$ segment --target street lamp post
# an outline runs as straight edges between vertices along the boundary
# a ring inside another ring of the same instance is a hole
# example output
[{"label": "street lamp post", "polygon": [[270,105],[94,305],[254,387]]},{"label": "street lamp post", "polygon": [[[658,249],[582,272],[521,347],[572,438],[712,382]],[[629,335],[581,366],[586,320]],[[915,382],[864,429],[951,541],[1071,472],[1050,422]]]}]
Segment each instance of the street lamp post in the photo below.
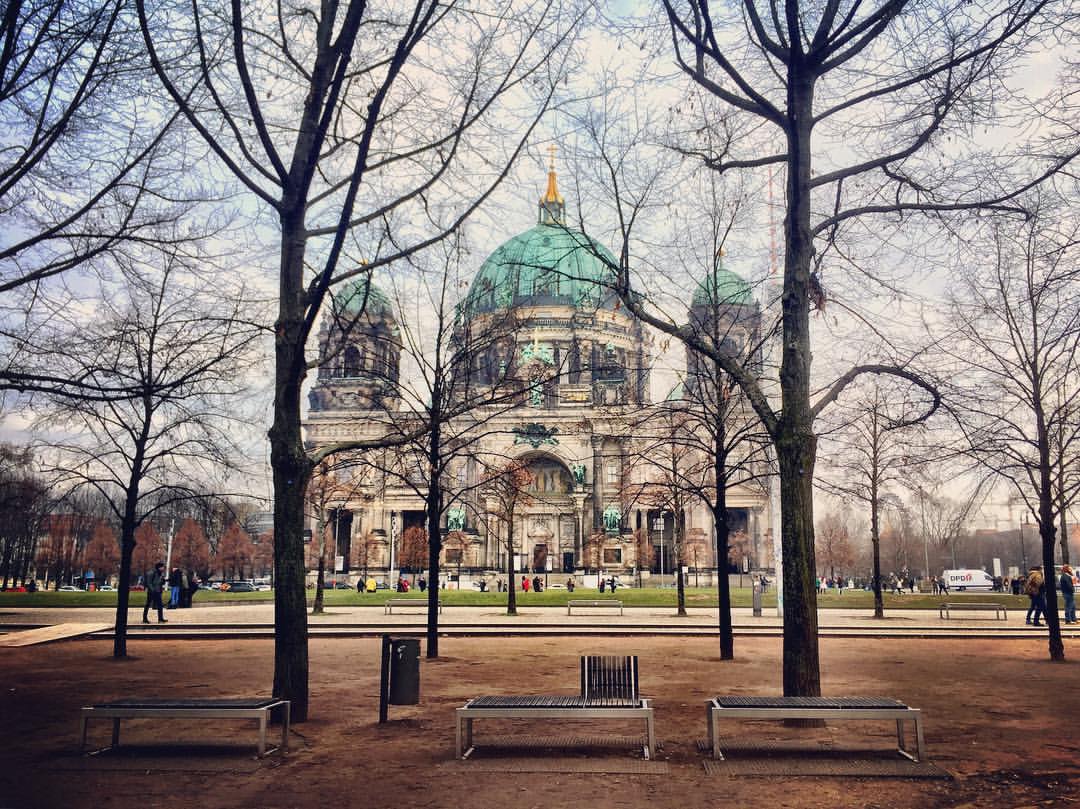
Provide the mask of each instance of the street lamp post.
[{"label": "street lamp post", "polygon": [[1024,528],[1028,521],[1026,513],[1022,515],[1020,526],[1019,537],[1021,553],[1022,568],[1022,572],[1026,572],[1028,569],[1026,558],[1026,545],[1024,535]]}]

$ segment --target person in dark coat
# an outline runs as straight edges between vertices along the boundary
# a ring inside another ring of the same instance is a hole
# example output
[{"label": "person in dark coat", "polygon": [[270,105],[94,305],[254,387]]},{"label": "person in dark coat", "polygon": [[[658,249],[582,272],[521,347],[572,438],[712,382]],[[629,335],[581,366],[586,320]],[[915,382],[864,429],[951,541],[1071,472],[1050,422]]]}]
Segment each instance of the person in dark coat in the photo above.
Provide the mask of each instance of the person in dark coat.
[{"label": "person in dark coat", "polygon": [[1075,585],[1073,579],[1071,567],[1067,564],[1063,565],[1058,584],[1064,600],[1064,624],[1077,624],[1075,600]]},{"label": "person in dark coat", "polygon": [[162,597],[166,579],[164,562],[157,562],[153,570],[147,577],[147,592],[143,613],[143,623],[150,623],[148,619],[148,613],[152,606],[157,612],[159,622],[168,622],[164,617]]}]

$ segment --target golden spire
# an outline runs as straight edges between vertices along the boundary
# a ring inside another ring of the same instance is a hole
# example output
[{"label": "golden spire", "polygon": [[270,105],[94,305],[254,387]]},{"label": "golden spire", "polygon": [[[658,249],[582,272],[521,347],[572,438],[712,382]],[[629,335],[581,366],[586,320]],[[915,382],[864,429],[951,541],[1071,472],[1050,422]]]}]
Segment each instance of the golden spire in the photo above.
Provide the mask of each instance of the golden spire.
[{"label": "golden spire", "polygon": [[557,149],[555,144],[548,145],[549,159],[549,166],[547,190],[544,196],[541,200],[541,203],[557,203],[561,206],[564,202],[563,197],[559,194],[557,186],[557,178],[555,168],[555,156]]}]

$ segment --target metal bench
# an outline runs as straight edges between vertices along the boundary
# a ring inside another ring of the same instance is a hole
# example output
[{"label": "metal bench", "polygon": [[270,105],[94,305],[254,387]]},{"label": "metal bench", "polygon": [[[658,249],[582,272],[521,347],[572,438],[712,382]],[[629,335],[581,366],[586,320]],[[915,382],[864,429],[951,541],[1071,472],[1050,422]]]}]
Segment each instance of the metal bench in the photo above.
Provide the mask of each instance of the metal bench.
[{"label": "metal bench", "polygon": [[[392,614],[393,607],[410,607],[424,609],[426,612],[428,605],[427,599],[413,598],[411,599],[389,599],[384,602],[384,615]],[[443,607],[440,599],[437,603],[438,609],[438,613],[442,615]]]},{"label": "metal bench", "polygon": [[999,618],[1003,620],[1007,620],[1007,610],[1005,606],[1001,604],[989,602],[949,602],[940,604],[939,613],[939,618],[950,618],[950,610],[979,611],[995,611],[995,619]]},{"label": "metal bench", "polygon": [[612,599],[597,599],[593,600],[568,600],[567,605],[567,614],[571,616],[573,608],[617,608],[620,615],[623,615],[623,605],[621,601]]},{"label": "metal bench", "polygon": [[[112,735],[110,748],[119,747],[120,719],[162,718],[177,719],[253,719],[257,721],[259,730],[258,751],[259,758],[274,751],[287,752],[290,720],[290,701],[275,698],[253,699],[199,699],[181,700],[159,699],[129,699],[82,707],[80,718],[80,750],[85,750],[88,722],[92,719],[112,719]],[[282,728],[280,746],[266,749],[266,731],[274,709],[282,709]]]},{"label": "metal bench", "polygon": [[646,727],[644,757],[651,760],[656,752],[653,710],[650,700],[639,696],[637,657],[583,656],[580,663],[581,693],[575,696],[488,696],[473,698],[456,711],[456,758],[466,759],[473,750],[473,722],[477,719],[573,719],[596,720],[644,720]]},{"label": "metal bench", "polygon": [[[924,760],[924,741],[920,710],[891,699],[862,697],[842,698],[812,697],[757,697],[727,696],[714,698],[707,703],[708,744],[714,759],[724,760],[719,741],[718,725],[721,720],[734,718],[764,720],[808,719],[829,719],[858,720],[884,719],[896,722],[898,753],[916,762]],[[906,747],[903,724],[907,720],[913,721],[916,741],[916,751],[913,755]]]}]

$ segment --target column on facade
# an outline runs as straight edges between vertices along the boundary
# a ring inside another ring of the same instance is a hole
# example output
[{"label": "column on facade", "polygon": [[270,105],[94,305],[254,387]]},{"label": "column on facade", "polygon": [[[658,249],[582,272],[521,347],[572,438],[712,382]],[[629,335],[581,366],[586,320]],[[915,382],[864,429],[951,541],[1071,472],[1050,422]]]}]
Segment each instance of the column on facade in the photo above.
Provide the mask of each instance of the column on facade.
[{"label": "column on facade", "polygon": [[593,506],[592,525],[586,527],[590,534],[600,523],[600,517],[603,507],[603,500],[602,491],[604,474],[603,469],[603,458],[602,454],[603,436],[590,436],[593,453]]},{"label": "column on facade", "polygon": [[760,540],[760,508],[749,509],[748,530],[751,540],[751,552],[755,568],[759,568],[763,566],[763,561],[761,557],[759,544]]}]

